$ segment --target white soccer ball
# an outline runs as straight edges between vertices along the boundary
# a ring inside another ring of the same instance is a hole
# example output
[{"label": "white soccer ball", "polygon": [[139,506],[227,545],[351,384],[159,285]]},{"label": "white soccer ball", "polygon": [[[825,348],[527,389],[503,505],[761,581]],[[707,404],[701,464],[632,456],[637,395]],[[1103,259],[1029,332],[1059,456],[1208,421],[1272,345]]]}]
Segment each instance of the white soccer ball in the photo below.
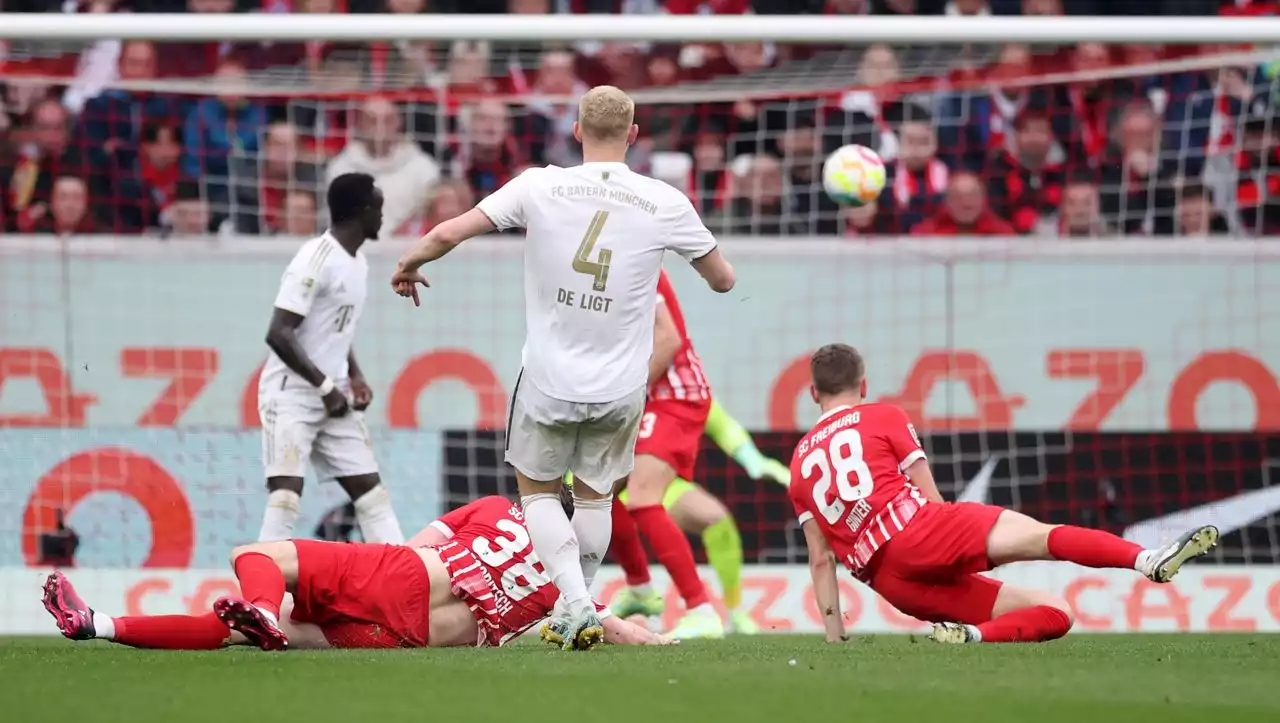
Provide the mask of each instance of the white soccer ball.
[{"label": "white soccer ball", "polygon": [[823,182],[825,191],[831,199],[842,205],[859,207],[872,202],[878,198],[886,183],[886,170],[883,161],[873,150],[861,145],[845,145],[834,152],[825,160],[823,168]]}]

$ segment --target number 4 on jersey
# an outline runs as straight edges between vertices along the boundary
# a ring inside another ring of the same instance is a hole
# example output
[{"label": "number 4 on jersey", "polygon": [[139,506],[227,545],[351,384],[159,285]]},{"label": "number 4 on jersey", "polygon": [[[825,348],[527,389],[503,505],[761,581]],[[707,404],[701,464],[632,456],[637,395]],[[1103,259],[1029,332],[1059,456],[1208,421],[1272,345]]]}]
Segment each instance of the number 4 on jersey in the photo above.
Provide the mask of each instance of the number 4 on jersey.
[{"label": "number 4 on jersey", "polygon": [[[855,429],[844,429],[833,436],[826,448],[816,447],[802,459],[801,473],[807,478],[814,472],[818,472],[818,478],[812,489],[814,502],[828,523],[836,524],[846,512],[845,502],[855,502],[869,496],[873,489],[873,475],[863,456],[863,447],[860,433]],[[837,496],[828,504],[827,497],[834,480]],[[851,483],[855,478],[858,484]]]},{"label": "number 4 on jersey", "polygon": [[599,249],[598,260],[592,261],[590,257],[609,215],[609,211],[597,211],[593,217],[575,255],[572,265],[573,271],[594,277],[593,290],[599,292],[605,292],[611,260],[611,250],[603,248]]}]

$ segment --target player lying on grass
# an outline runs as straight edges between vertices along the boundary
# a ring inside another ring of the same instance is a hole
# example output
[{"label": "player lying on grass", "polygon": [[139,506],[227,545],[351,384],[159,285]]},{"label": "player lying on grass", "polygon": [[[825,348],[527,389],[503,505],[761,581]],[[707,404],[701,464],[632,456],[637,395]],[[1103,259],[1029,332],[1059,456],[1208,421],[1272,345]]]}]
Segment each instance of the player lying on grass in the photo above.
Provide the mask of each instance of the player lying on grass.
[{"label": "player lying on grass", "polygon": [[896,405],[866,402],[865,364],[860,354],[848,345],[832,344],[817,350],[811,360],[811,395],[823,414],[797,447],[791,463],[790,495],[805,535],[814,590],[829,642],[845,639],[836,579],[836,558],[899,611],[934,624],[933,639],[944,643],[1048,641],[1064,636],[1074,623],[1071,608],[1063,598],[1038,590],[1006,584],[978,573],[1012,562],[1039,560],[1066,561],[1093,568],[1134,569],[1158,584],[1170,581],[1185,562],[1215,547],[1219,531],[1210,525],[1193,529],[1162,548],[1148,550],[1109,533],[1075,526],[1045,524],[1012,510],[975,503],[946,503],[939,493],[915,431],[904,411]]},{"label": "player lying on grass", "polygon": [[[685,533],[700,536],[709,563],[720,582],[730,633],[755,634],[760,630],[747,611],[741,610],[741,577],[744,555],[738,527],[728,508],[718,499],[699,485],[682,477],[677,477],[668,487],[662,502],[672,518]],[[652,588],[647,556],[637,538],[632,537],[637,550],[626,542],[626,530],[619,534],[620,523],[615,515],[614,538],[611,551],[625,574],[627,587],[619,591],[610,602],[611,611],[624,619],[636,614],[651,617],[662,615],[665,607],[663,595]],[[762,454],[755,445],[746,429],[726,412],[713,397],[703,432],[742,467],[753,480],[767,478],[785,486],[790,482],[790,470],[783,464]],[[616,507],[629,505],[629,493],[624,490],[618,497]]]},{"label": "player lying on grass", "polygon": [[[205,650],[230,645],[251,645],[267,650],[310,648],[490,647],[503,645],[548,616],[559,595],[533,552],[519,506],[502,497],[485,497],[442,516],[413,538],[407,546],[294,540],[245,545],[232,551],[232,563],[242,596],[220,598],[211,613],[203,615],[108,617],[91,609],[76,593],[69,580],[60,571],[49,575],[44,588],[44,603],[63,635],[73,640],[104,639],[139,648]],[[663,644],[671,641],[612,615],[600,605],[605,642],[626,645]],[[559,644],[554,627],[543,634]]]}]

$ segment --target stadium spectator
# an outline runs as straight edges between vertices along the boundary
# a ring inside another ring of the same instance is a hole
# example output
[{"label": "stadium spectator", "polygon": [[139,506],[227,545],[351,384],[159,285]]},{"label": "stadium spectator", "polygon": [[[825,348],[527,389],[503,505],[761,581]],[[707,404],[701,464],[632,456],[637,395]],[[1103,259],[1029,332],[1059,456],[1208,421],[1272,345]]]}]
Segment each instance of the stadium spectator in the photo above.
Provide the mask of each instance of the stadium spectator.
[{"label": "stadium spectator", "polygon": [[295,189],[288,192],[284,199],[281,214],[283,221],[278,232],[287,236],[299,238],[312,238],[318,235],[318,214],[316,194],[307,190]]},{"label": "stadium spectator", "polygon": [[773,236],[791,233],[783,224],[783,204],[784,182],[781,162],[773,155],[761,153],[744,159],[745,171],[734,179],[734,196],[727,207],[707,221],[708,228],[717,233],[727,235],[746,235]]},{"label": "stadium spectator", "polygon": [[[80,53],[74,78],[62,96],[62,102],[72,113],[79,114],[88,99],[96,96],[120,79],[118,71],[123,45],[119,39],[105,38],[94,41]],[[84,12],[101,14],[115,12],[117,4],[115,0],[93,0],[89,2],[80,2],[75,5],[63,4],[64,12]]]},{"label": "stadium spectator", "polygon": [[509,112],[505,103],[495,100],[482,100],[464,111],[460,119],[462,127],[459,141],[447,154],[448,176],[466,181],[478,199],[482,199],[504,184],[512,175],[512,168],[526,164],[519,151],[519,145],[510,132]]},{"label": "stadium spectator", "polygon": [[594,53],[583,55],[579,63],[578,74],[587,86],[612,85],[627,91],[642,87],[647,83],[647,66],[644,60],[644,55],[639,46],[633,43],[607,42],[600,45]]},{"label": "stadium spectator", "polygon": [[1007,44],[1002,47],[995,63],[985,74],[986,89],[945,93],[939,98],[937,126],[940,145],[945,149],[943,156],[953,168],[975,171],[983,170],[991,155],[1006,150],[1015,119],[1027,108],[1042,108],[1053,120],[1055,134],[1062,138],[1070,137],[1071,130],[1070,118],[1049,114],[1050,94],[1045,88],[1011,85],[1017,81],[1031,76],[1034,69],[1031,48],[1021,44]]},{"label": "stadium spectator", "polygon": [[219,61],[215,81],[217,94],[199,101],[187,117],[184,127],[182,170],[187,177],[203,180],[208,192],[207,198],[220,222],[230,211],[230,168],[232,154],[257,154],[259,139],[268,118],[264,106],[243,96],[246,73],[244,64],[235,56],[226,56]]},{"label": "stadium spectator", "polygon": [[[261,55],[262,46],[258,45],[211,41],[207,42],[166,42],[158,46],[158,68],[161,76],[171,78],[204,78],[214,74],[223,58],[234,55],[240,58],[243,65],[256,69],[262,65],[254,61]],[[236,0],[186,0],[186,12],[193,14],[223,14],[236,12]],[[181,12],[181,8],[163,10],[167,12]],[[199,22],[198,18],[192,18],[191,22]]]},{"label": "stadium spectator", "polygon": [[30,121],[14,136],[15,152],[3,175],[7,211],[4,215],[10,231],[29,232],[48,213],[55,179],[65,175],[86,177],[90,169],[80,146],[72,137],[68,113],[57,100],[45,99],[37,103],[30,112]]},{"label": "stadium spectator", "polygon": [[1117,150],[1104,158],[1101,171],[1102,213],[1122,234],[1171,235],[1175,228],[1174,211],[1176,205],[1175,180],[1170,172],[1161,168],[1159,160],[1160,118],[1149,104],[1142,101],[1135,101],[1124,110],[1116,129]]},{"label": "stadium spectator", "polygon": [[208,204],[201,194],[200,184],[193,180],[184,180],[177,184],[174,199],[170,207],[169,217],[172,234],[179,236],[201,236],[210,232],[211,219]]},{"label": "stadium spectator", "polygon": [[[577,100],[587,88],[575,75],[575,58],[571,52],[564,50],[551,50],[541,55],[535,81],[530,89],[534,97],[525,104],[523,113],[514,119],[513,132],[527,149],[529,160],[540,165],[572,166],[580,162],[579,145],[572,139],[572,127],[577,115]],[[650,126],[642,130],[648,135],[654,132]],[[517,90],[525,81],[521,78],[516,84]],[[563,100],[553,101],[547,97],[555,97]]]},{"label": "stadium spectator", "polygon": [[938,212],[916,225],[912,230],[913,235],[922,236],[1003,236],[1014,235],[1014,229],[1008,222],[998,216],[988,207],[984,183],[978,175],[968,172],[958,172],[950,177],[943,206]]},{"label": "stadium spectator", "polygon": [[789,127],[780,131],[777,140],[777,149],[780,154],[789,189],[786,213],[793,220],[789,225],[797,232],[827,235],[835,234],[839,228],[838,205],[823,191],[821,177],[821,165],[823,161],[821,142],[813,116],[809,112],[792,116]]},{"label": "stadium spectator", "polygon": [[1080,172],[1069,178],[1063,189],[1062,198],[1058,213],[1050,226],[1042,227],[1042,233],[1046,236],[1057,236],[1065,238],[1093,238],[1110,235],[1111,231],[1101,216],[1100,194],[1091,172]]},{"label": "stadium spectator", "polygon": [[1178,195],[1177,218],[1178,224],[1177,233],[1181,236],[1200,238],[1229,235],[1231,231],[1227,220],[1215,210],[1209,190],[1201,183],[1186,183],[1180,189]]},{"label": "stadium spectator", "polygon": [[55,179],[48,213],[41,215],[30,232],[40,234],[49,234],[64,238],[75,235],[86,235],[94,233],[98,228],[90,211],[89,188],[80,176],[64,175]]},{"label": "stadium spectator", "polygon": [[[188,103],[168,95],[147,93],[123,88],[109,88],[86,101],[80,119],[82,132],[87,141],[91,162],[97,167],[114,174],[125,168],[131,170],[136,166],[138,149],[143,123],[161,123],[170,118],[180,123],[186,114]],[[154,44],[148,41],[130,41],[123,44],[119,55],[118,80],[128,83],[139,83],[154,80],[156,76],[156,52]]]},{"label": "stadium spectator", "polygon": [[1237,163],[1238,179],[1235,194],[1241,225],[1253,234],[1261,236],[1273,236],[1280,233],[1280,111],[1270,102],[1253,103],[1243,129],[1244,133]]},{"label": "stadium spectator", "polygon": [[180,164],[182,149],[177,126],[160,119],[147,123],[143,128],[139,153],[131,166],[118,168],[113,174],[114,227],[118,232],[137,233],[147,229],[159,229],[168,226],[168,212],[175,198],[181,173]]},{"label": "stadium spectator", "polygon": [[454,179],[442,179],[433,186],[428,193],[424,204],[422,216],[412,229],[410,235],[421,236],[440,223],[460,215],[475,205],[474,194],[465,181]]},{"label": "stadium spectator", "polygon": [[331,160],[326,169],[326,176],[329,181],[344,173],[361,172],[373,175],[385,195],[383,233],[394,235],[402,231],[402,227],[418,213],[419,206],[428,189],[440,177],[440,165],[403,134],[400,110],[390,101],[381,97],[374,97],[365,101],[358,114],[357,135],[350,140],[340,154]]},{"label": "stadium spectator", "polygon": [[232,175],[235,227],[238,232],[249,234],[270,234],[282,232],[286,225],[282,214],[288,195],[295,190],[313,194],[318,193],[320,182],[320,170],[317,165],[304,159],[297,129],[289,123],[281,121],[268,126],[264,135],[262,152],[256,155],[238,155],[233,158]]},{"label": "stadium spectator", "polygon": [[985,174],[989,181],[988,187],[991,207],[997,214],[1011,222],[1018,233],[1027,234],[1037,231],[1042,217],[1050,215],[1059,207],[1065,173],[1065,154],[1054,138],[1051,120],[1044,111],[1029,109],[1022,112],[1015,121],[1012,141],[1007,148],[994,154]]},{"label": "stadium spectator", "polygon": [[987,16],[992,14],[991,3],[987,0],[949,0],[946,5],[944,11],[945,15],[960,16]]},{"label": "stadium spectator", "polygon": [[855,143],[875,149],[887,163],[896,161],[898,153],[898,139],[884,120],[882,113],[882,103],[893,100],[897,94],[896,84],[901,77],[897,56],[889,46],[878,44],[867,47],[861,56],[858,67],[856,81],[860,89],[843,94],[839,102],[839,112],[831,118],[842,131],[838,138],[833,139],[833,146]]},{"label": "stadium spectator", "polygon": [[1137,82],[1129,78],[1104,79],[1099,75],[1113,65],[1112,48],[1100,43],[1087,42],[1077,45],[1071,55],[1071,70],[1082,77],[1068,84],[1058,95],[1053,113],[1055,117],[1071,120],[1069,135],[1064,140],[1067,145],[1068,161],[1074,165],[1091,165],[1098,168],[1108,153],[1110,132],[1122,111],[1137,97]]},{"label": "stadium spectator", "polygon": [[880,207],[878,202],[874,202],[858,207],[842,207],[838,214],[838,219],[840,235],[850,238],[884,236],[896,233],[893,221],[888,219],[886,215],[880,213]]},{"label": "stadium spectator", "polygon": [[705,217],[714,213],[726,203],[726,188],[730,179],[727,169],[726,143],[724,133],[709,128],[696,134],[690,150],[691,163],[690,194],[699,213]]},{"label": "stadium spectator", "polygon": [[926,110],[912,103],[894,102],[884,107],[884,122],[896,132],[898,151],[895,161],[887,163],[887,190],[882,199],[884,206],[882,212],[889,214],[896,222],[899,229],[904,232],[934,214],[942,203],[947,190],[950,172],[945,163],[937,157],[938,146],[933,118]]}]

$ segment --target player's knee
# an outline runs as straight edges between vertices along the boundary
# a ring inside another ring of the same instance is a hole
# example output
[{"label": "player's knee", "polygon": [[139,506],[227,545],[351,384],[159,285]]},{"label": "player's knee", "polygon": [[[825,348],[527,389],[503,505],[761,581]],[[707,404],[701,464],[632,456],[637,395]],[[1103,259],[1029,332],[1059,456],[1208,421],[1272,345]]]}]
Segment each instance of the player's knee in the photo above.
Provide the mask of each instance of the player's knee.
[{"label": "player's knee", "polygon": [[1067,632],[1074,626],[1075,620],[1074,612],[1070,605],[1064,598],[1054,595],[1050,595],[1046,605],[1055,608],[1065,616],[1065,625]]},{"label": "player's knee", "polygon": [[267,492],[285,491],[292,492],[300,496],[302,494],[304,481],[302,477],[284,476],[278,476],[274,477],[269,477],[266,481]]},{"label": "player's knee", "polygon": [[245,554],[256,553],[263,554],[263,545],[256,543],[243,545],[233,548],[230,554],[229,561],[233,567],[239,558]]},{"label": "player's knee", "polygon": [[340,478],[337,481],[353,502],[359,499],[381,485],[379,474],[369,474]]}]

